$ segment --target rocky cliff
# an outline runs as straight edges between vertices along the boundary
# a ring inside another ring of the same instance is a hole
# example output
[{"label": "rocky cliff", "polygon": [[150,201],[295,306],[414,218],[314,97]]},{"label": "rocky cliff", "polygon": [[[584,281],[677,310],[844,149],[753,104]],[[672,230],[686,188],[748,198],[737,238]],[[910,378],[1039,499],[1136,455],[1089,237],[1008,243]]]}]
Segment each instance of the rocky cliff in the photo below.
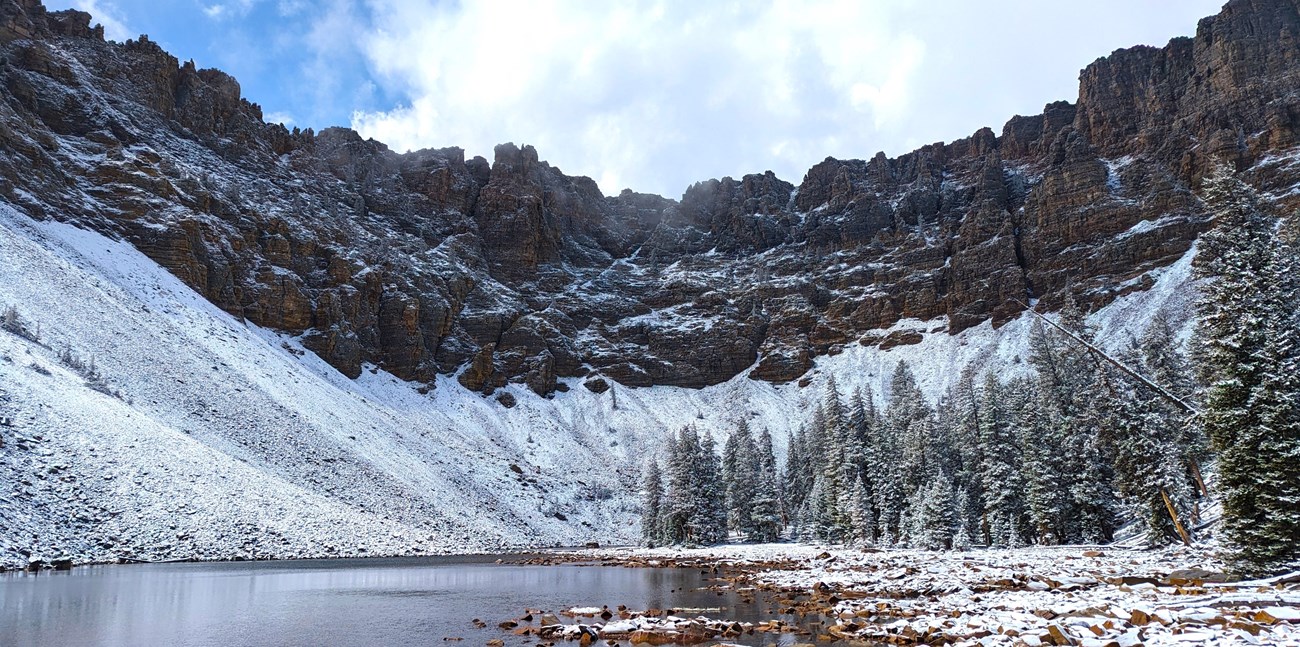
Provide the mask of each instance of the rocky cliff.
[{"label": "rocky cliff", "polygon": [[370,363],[408,380],[431,382],[437,374],[456,374],[463,387],[487,393],[509,382],[522,382],[541,395],[567,388],[558,377],[583,377],[594,391],[608,384],[706,386],[748,371],[751,378],[784,383],[802,377],[817,356],[835,354],[850,344],[895,345],[915,339],[876,333],[905,317],[931,321],[953,333],[990,319],[999,325],[1035,299],[1050,308],[1070,294],[1092,308],[1150,283],[1148,273],[1181,257],[1209,223],[1195,192],[1216,159],[1234,165],[1285,209],[1300,205],[1300,93],[1300,4],[1295,0],[1231,0],[1219,15],[1202,20],[1194,37],[1114,52],[1082,70],[1077,103],[1061,102],[958,141],[932,144],[890,160],[882,152],[865,161],[827,159],[810,169],[797,187],[770,173],[696,183],[678,200],[629,192],[606,197],[590,178],[565,176],[528,146],[498,145],[492,162],[454,148],[398,154],[349,130],[298,131],[267,123],[230,75],[180,62],[147,39],[109,43],[85,12],[47,12],[37,0],[0,0],[0,198],[33,217],[59,219],[127,240],[222,309],[259,325],[293,334],[338,370],[354,378]]}]

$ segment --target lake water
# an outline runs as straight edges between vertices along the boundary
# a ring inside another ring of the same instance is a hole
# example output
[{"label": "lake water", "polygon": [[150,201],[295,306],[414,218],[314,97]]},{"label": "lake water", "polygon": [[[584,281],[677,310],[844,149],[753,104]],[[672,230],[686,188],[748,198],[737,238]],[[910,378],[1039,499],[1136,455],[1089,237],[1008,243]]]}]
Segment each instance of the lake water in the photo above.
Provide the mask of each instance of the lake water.
[{"label": "lake water", "polygon": [[[508,647],[527,644],[530,639],[506,635],[496,623],[520,617],[525,608],[555,610],[579,606],[626,605],[632,609],[725,607],[709,616],[753,621],[764,619],[764,603],[745,605],[736,594],[701,591],[708,583],[700,570],[567,565],[535,566],[496,564],[494,558],[429,558],[173,564],[79,567],[70,572],[16,573],[0,574],[0,646],[202,646],[441,645],[445,647],[481,647],[494,638],[505,639]],[[734,642],[756,645],[774,642],[778,636],[754,635]],[[481,618],[489,628],[477,629],[470,623]],[[783,643],[793,642],[792,636],[780,636]]]}]

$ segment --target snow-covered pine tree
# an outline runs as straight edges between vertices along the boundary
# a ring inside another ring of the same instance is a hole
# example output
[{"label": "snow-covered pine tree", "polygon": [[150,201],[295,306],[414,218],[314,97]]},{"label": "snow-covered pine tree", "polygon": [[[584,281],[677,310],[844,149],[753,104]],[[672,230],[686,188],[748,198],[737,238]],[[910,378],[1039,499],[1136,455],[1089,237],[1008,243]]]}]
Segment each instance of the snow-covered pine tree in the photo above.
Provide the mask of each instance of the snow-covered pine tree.
[{"label": "snow-covered pine tree", "polygon": [[890,393],[878,436],[868,448],[873,451],[870,468],[876,513],[878,541],[886,545],[900,541],[905,533],[904,518],[910,497],[925,477],[910,472],[909,458],[916,463],[924,462],[923,455],[915,451],[916,441],[928,435],[928,420],[931,412],[907,363],[899,362],[891,376]]},{"label": "snow-covered pine tree", "polygon": [[844,543],[851,530],[851,521],[848,508],[849,496],[847,492],[857,469],[850,459],[850,440],[849,417],[834,377],[828,379],[823,405],[822,455],[820,459],[821,475],[823,482],[822,500],[820,506],[825,524],[819,531],[819,538],[827,542]]},{"label": "snow-covered pine tree", "polygon": [[1054,398],[1044,394],[1039,386],[1041,379],[1016,382],[1021,391],[1016,393],[1015,424],[1021,459],[1027,527],[1022,531],[1036,544],[1058,544],[1066,541],[1069,536],[1073,511],[1068,469],[1066,465],[1064,419],[1055,409]]},{"label": "snow-covered pine tree", "polygon": [[876,544],[875,529],[876,525],[871,504],[871,495],[860,473],[855,475],[847,491],[847,499],[845,503],[850,524],[848,533],[845,539],[846,543],[870,546]]},{"label": "snow-covered pine tree", "polygon": [[825,498],[822,478],[814,477],[812,484],[807,496],[798,510],[796,516],[795,535],[800,541],[807,542],[819,541],[825,534],[828,523],[825,516],[824,503]]},{"label": "snow-covered pine tree", "polygon": [[693,458],[691,454],[692,448],[697,442],[693,428],[688,426],[679,431],[677,435],[668,439],[667,448],[666,476],[667,483],[660,508],[660,537],[664,544],[678,545],[690,541],[688,526],[694,514],[694,502],[692,491]]},{"label": "snow-covered pine tree", "polygon": [[[1040,453],[1054,450],[1060,454],[1049,459],[1060,471],[1049,479],[1037,481],[1040,487],[1053,480],[1062,492],[1052,497],[1060,509],[1052,536],[1056,542],[1108,542],[1114,532],[1116,504],[1111,486],[1113,475],[1113,446],[1110,402],[1113,390],[1099,360],[1084,346],[1053,329],[1050,333],[1038,323],[1031,334],[1031,363],[1036,371],[1048,438],[1055,441],[1051,444],[1038,443]],[[1095,334],[1074,300],[1070,298],[1061,312],[1061,326],[1090,344]]]},{"label": "snow-covered pine tree", "polygon": [[1170,424],[1170,419],[1153,397],[1136,390],[1123,399],[1116,421],[1117,427],[1116,488],[1145,529],[1147,542],[1151,546],[1165,545],[1178,538],[1164,502],[1162,491],[1170,496],[1177,508],[1185,512],[1188,508],[1184,504],[1189,498],[1177,444],[1178,428]]},{"label": "snow-covered pine tree", "polygon": [[946,438],[949,449],[950,468],[958,495],[955,499],[957,505],[958,525],[966,534],[962,541],[966,548],[973,542],[976,532],[982,537],[982,528],[984,490],[981,475],[984,458],[980,437],[981,400],[975,372],[968,368],[964,371],[946,399],[949,411]]},{"label": "snow-covered pine tree", "polygon": [[882,459],[882,448],[877,445],[881,424],[870,388],[856,389],[848,404],[849,416],[848,426],[849,436],[849,445],[846,451],[847,460],[855,467],[856,477],[861,480],[861,487],[853,486],[855,500],[854,505],[863,508],[859,510],[850,509],[850,514],[854,535],[859,541],[874,545],[877,540],[876,478],[879,472],[876,463]]},{"label": "snow-covered pine tree", "polygon": [[777,485],[777,466],[773,446],[771,433],[768,429],[763,428],[758,435],[755,445],[755,462],[760,474],[766,472],[773,482],[774,487]]},{"label": "snow-covered pine tree", "polygon": [[[783,472],[784,492],[783,509],[793,518],[802,509],[812,485],[807,426],[800,426],[789,439],[787,455]],[[794,520],[790,519],[792,525]]]},{"label": "snow-covered pine tree", "polygon": [[950,479],[940,471],[931,482],[916,491],[912,497],[908,512],[908,542],[912,547],[930,550],[944,550],[952,547],[956,518],[952,484]]},{"label": "snow-covered pine tree", "polygon": [[1024,482],[1021,472],[1021,451],[1004,391],[1004,386],[990,373],[986,376],[981,392],[982,403],[979,410],[979,440],[982,447],[983,460],[981,464],[980,475],[984,497],[983,530],[987,544],[1001,547],[1010,546],[1019,542],[1016,531],[1024,514]]},{"label": "snow-covered pine tree", "polygon": [[766,428],[760,432],[756,445],[756,465],[757,469],[751,518],[752,528],[748,538],[754,542],[772,542],[778,539],[783,526],[782,514],[776,469],[776,463],[772,446],[771,436]]},{"label": "snow-covered pine tree", "polygon": [[1232,561],[1236,569],[1251,574],[1272,572],[1295,567],[1300,558],[1300,383],[1300,326],[1296,318],[1300,289],[1295,252],[1277,235],[1275,219],[1264,212],[1254,191],[1221,167],[1205,181],[1203,197],[1215,216],[1216,227],[1201,237],[1197,273],[1207,280],[1198,303],[1198,369],[1207,385],[1201,419],[1218,457],[1219,486],[1222,493],[1225,533],[1232,546]]},{"label": "snow-covered pine tree", "polygon": [[697,530],[697,542],[704,544],[714,544],[724,541],[727,536],[727,521],[725,493],[721,477],[720,461],[712,435],[706,431],[699,435],[696,488],[697,516],[694,525]]},{"label": "snow-covered pine tree", "polygon": [[861,470],[864,466],[867,459],[866,448],[874,421],[874,405],[868,404],[863,393],[862,389],[856,389],[850,397],[847,406],[846,433],[847,431],[845,455],[847,460]]},{"label": "snow-covered pine tree", "polygon": [[[1145,329],[1139,343],[1141,353],[1140,364],[1145,375],[1155,383],[1173,395],[1187,402],[1193,402],[1197,393],[1193,367],[1177,341],[1174,329],[1163,311],[1158,311]],[[1194,484],[1200,475],[1199,464],[1209,459],[1209,448],[1202,426],[1192,419],[1187,411],[1176,406],[1164,399],[1155,399],[1168,420],[1168,426],[1177,428],[1178,433],[1173,443],[1178,447],[1183,468],[1189,472],[1190,485]],[[1143,389],[1143,393],[1154,396],[1149,389]]]},{"label": "snow-covered pine tree", "polygon": [[650,548],[663,544],[663,536],[661,516],[661,508],[664,495],[660,468],[657,461],[652,458],[646,463],[643,476],[642,526],[642,543]]},{"label": "snow-covered pine tree", "polygon": [[746,422],[742,419],[724,444],[721,466],[721,477],[725,492],[725,503],[728,530],[747,535],[753,531],[752,512],[757,475],[757,464],[756,449],[752,435]]}]

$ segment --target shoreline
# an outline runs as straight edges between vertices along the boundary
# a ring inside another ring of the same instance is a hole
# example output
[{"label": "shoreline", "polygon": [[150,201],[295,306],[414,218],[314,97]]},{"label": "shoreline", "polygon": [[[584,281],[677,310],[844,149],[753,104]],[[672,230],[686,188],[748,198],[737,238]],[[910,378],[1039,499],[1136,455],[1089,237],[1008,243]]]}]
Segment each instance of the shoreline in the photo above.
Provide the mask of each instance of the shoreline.
[{"label": "shoreline", "polygon": [[38,571],[22,566],[11,566],[0,564],[0,575],[23,573],[67,572],[86,567],[155,565],[160,564],[219,564],[316,561],[335,560],[359,561],[364,560],[385,560],[448,558],[473,558],[477,557],[503,559],[510,557],[526,557],[539,556],[554,552],[568,554],[581,550],[597,550],[570,546],[566,547],[532,547],[502,552],[486,552],[479,550],[461,552],[453,550],[443,552],[343,555],[324,555],[257,558],[229,557],[206,558],[202,557],[189,557],[159,560],[152,560],[133,558],[120,558],[111,561],[103,560],[73,561],[70,568],[56,569],[49,566],[64,556],[40,560],[43,565]]},{"label": "shoreline", "polygon": [[[1300,572],[1263,580],[1231,582],[1207,546],[1157,549],[1077,546],[935,552],[900,549],[863,550],[802,544],[730,545],[701,548],[624,548],[586,549],[548,558],[546,563],[586,560],[632,568],[710,568],[716,574],[717,590],[755,590],[776,594],[783,612],[767,623],[739,628],[747,632],[792,631],[793,623],[812,615],[827,620],[808,642],[837,641],[898,644],[1131,646],[1136,645],[1300,644]],[[702,636],[699,632],[736,630],[711,623],[707,617],[688,619],[663,614],[659,617],[634,617],[632,641],[681,644],[727,638],[725,634]],[[584,635],[622,640],[628,636],[628,620],[613,620],[611,633],[598,623],[548,628],[543,635],[578,640]]]}]

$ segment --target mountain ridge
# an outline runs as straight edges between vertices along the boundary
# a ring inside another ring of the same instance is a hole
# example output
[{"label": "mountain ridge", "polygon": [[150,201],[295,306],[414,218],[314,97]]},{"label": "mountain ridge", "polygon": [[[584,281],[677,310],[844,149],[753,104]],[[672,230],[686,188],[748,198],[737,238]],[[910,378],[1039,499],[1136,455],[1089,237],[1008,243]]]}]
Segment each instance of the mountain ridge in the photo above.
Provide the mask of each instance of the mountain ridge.
[{"label": "mountain ridge", "polygon": [[1300,101],[1289,91],[1299,66],[1300,12],[1292,0],[1234,0],[1198,26],[1196,37],[1176,37],[1165,46],[1119,49],[1082,70],[1078,101],[1049,103],[1041,115],[1011,117],[998,135],[989,127],[952,143],[934,143],[892,159],[826,160],[812,167],[797,187],[769,173],[696,182],[677,200],[627,191],[606,197],[589,177],[567,177],[529,146],[499,145],[491,163],[452,147],[399,154],[344,128],[307,132],[267,123],[229,75],[178,61],[146,38],[109,44],[83,11],[48,12],[37,0],[4,0],[0,7],[6,135],[0,133],[0,196],[30,215],[60,219],[124,238],[222,309],[264,327],[287,332],[350,378],[372,363],[404,379],[433,384],[437,375],[454,375],[465,388],[487,394],[517,382],[544,396],[569,387],[563,378],[583,378],[588,387],[719,384],[740,373],[777,383],[803,378],[818,358],[854,346],[916,342],[915,335],[880,334],[901,319],[946,320],[946,332],[1010,320],[1032,299],[1049,309],[1072,297],[1092,310],[1152,282],[1150,272],[1182,257],[1209,222],[1194,190],[1217,159],[1233,164],[1287,209],[1300,201],[1290,190],[1300,175],[1289,156],[1300,141]]}]

